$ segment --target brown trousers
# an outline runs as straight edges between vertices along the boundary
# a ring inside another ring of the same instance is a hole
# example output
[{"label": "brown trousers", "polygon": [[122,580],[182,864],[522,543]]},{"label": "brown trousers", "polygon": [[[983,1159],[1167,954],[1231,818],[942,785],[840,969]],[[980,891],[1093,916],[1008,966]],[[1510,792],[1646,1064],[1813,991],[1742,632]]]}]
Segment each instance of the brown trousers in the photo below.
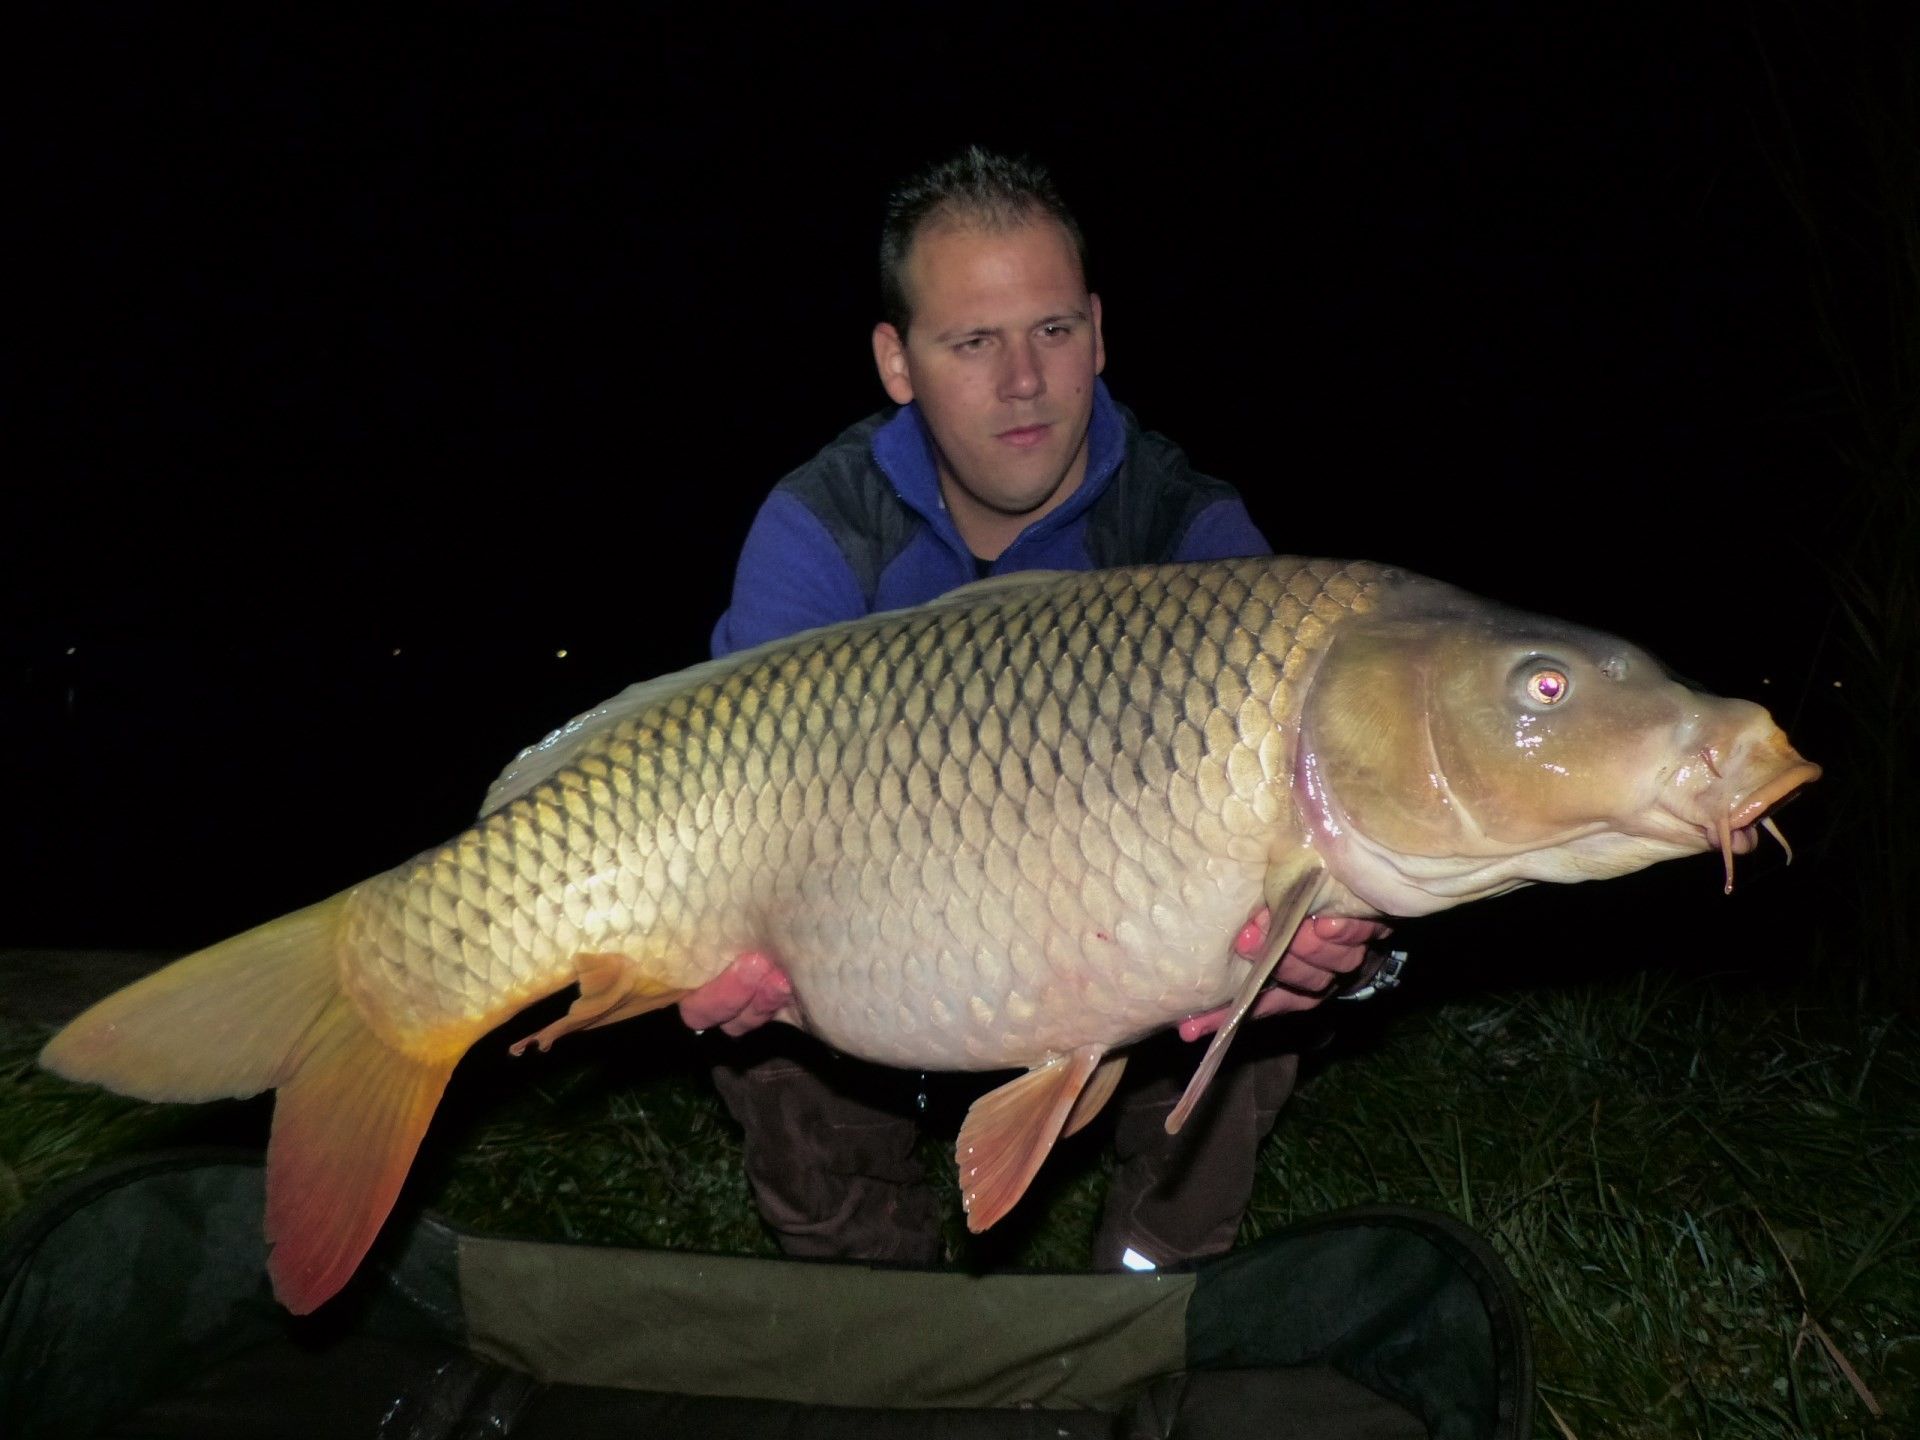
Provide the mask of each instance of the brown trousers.
[{"label": "brown trousers", "polygon": [[[760,1212],[787,1254],[931,1265],[942,1259],[938,1201],[913,1152],[920,1133],[909,1095],[915,1078],[834,1055],[816,1041],[780,1025],[751,1038],[740,1063],[714,1068],[715,1085],[745,1133],[746,1171]],[[1163,1125],[1204,1049],[1164,1035],[1136,1047],[1110,1112],[1117,1161],[1092,1255],[1095,1268],[1117,1269],[1128,1247],[1163,1266],[1229,1250],[1251,1196],[1257,1152],[1295,1082],[1297,1055],[1262,1052],[1243,1035],[1180,1136],[1167,1136]]]}]

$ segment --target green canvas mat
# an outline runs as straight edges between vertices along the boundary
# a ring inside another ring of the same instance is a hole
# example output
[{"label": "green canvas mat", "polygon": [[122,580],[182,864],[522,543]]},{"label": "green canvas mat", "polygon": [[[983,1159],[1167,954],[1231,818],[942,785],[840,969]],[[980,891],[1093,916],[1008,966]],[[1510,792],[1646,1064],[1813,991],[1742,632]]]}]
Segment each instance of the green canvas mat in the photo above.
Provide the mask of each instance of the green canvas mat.
[{"label": "green canvas mat", "polygon": [[0,1432],[11,1437],[303,1437],[439,1440],[660,1435],[700,1440],[1008,1440],[1372,1440],[1429,1435],[1448,1440],[1527,1440],[1533,1379],[1524,1317],[1511,1279],[1481,1238],[1443,1215],[1387,1208],[1331,1214],[1192,1269],[1146,1274],[961,1273],[526,1242],[462,1234],[429,1215],[393,1223],[348,1291],[310,1318],[288,1317],[265,1286],[261,1168],[253,1156],[191,1152],[144,1157],[96,1170],[33,1206],[0,1239]]}]

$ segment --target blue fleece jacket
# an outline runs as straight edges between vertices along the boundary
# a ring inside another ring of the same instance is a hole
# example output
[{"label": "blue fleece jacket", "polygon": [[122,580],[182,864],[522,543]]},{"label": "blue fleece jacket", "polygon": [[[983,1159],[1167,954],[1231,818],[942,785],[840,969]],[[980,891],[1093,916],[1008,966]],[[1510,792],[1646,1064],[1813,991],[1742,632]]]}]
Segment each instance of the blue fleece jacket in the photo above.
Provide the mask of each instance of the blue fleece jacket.
[{"label": "blue fleece jacket", "polygon": [[[932,440],[915,404],[861,421],[775,487],[752,524],[738,563],[730,607],[715,626],[711,647],[716,657],[809,628],[922,602],[978,578],[978,567],[942,501]],[[989,568],[992,575],[1032,569],[1082,570],[1115,565],[1213,559],[1272,553],[1232,487],[1192,470],[1177,446],[1147,431],[1096,382],[1084,482],[1063,505],[1027,526]]]}]

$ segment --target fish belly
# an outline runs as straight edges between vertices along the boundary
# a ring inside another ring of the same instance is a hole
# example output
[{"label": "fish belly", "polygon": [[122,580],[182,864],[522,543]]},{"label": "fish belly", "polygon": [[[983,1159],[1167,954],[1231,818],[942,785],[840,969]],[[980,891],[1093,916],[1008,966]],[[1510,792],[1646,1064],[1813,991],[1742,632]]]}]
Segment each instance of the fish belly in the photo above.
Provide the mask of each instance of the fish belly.
[{"label": "fish belly", "polygon": [[[1089,1043],[1120,1045],[1229,998],[1246,966],[1232,957],[1232,938],[1260,900],[1258,867],[1203,864],[1141,908],[1117,903],[1113,876],[1082,876],[1076,883],[1051,874],[1019,872],[985,857],[953,865],[961,883],[848,917],[829,907],[797,905],[776,928],[774,943],[793,979],[807,1028],[836,1048],[881,1063],[914,1068],[974,1070],[1030,1065]],[[1010,881],[1007,891],[969,897],[965,885],[998,870]]]},{"label": "fish belly", "polygon": [[[1048,757],[1028,754],[1018,809],[1000,792],[990,804],[934,780],[875,786],[876,802],[816,831],[808,865],[782,874],[764,909],[766,942],[788,968],[807,1028],[839,1049],[884,1063],[927,1068],[980,1069],[1029,1064],[1090,1042],[1120,1044],[1225,999],[1236,986],[1231,940],[1260,900],[1265,848],[1234,844],[1220,827],[1201,824],[1191,781],[1172,776],[1166,789],[1150,791],[1087,766],[1069,786]],[[1005,787],[1007,766],[981,761],[973,760]],[[935,756],[928,770],[954,762]]]}]

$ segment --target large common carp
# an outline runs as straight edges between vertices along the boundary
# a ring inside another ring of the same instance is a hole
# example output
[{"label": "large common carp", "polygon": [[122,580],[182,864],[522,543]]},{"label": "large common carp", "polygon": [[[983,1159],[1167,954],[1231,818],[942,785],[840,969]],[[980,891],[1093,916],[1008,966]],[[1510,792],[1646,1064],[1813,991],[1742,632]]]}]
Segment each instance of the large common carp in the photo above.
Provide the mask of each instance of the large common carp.
[{"label": "large common carp", "polygon": [[[1111,1091],[1125,1045],[1197,1012],[1231,1006],[1171,1123],[1185,1118],[1300,921],[1309,914],[1417,916],[1536,881],[1597,879],[1711,849],[1733,864],[1770,808],[1817,774],[1758,705],[1695,693],[1618,638],[1493,605],[1436,582],[1375,564],[1281,558],[991,579],[926,605],[811,632],[637,686],[526,751],[495,785],[480,821],[453,839],[339,895],[190,956],[104,1000],[55,1036],[41,1058],[54,1072],[153,1100],[198,1101],[279,1089],[269,1149],[267,1225],[276,1293],[307,1312],[343,1285],[380,1229],[456,1061],[478,1038],[530,1003],[578,982],[573,1008],[534,1041],[672,1004],[751,950],[775,954],[793,982],[795,1020],[844,1052],[911,1068],[1027,1071],[975,1103],[960,1134],[958,1163],[972,1226],[983,1229],[1015,1203],[1058,1136],[1088,1119]],[[1262,906],[1271,912],[1265,954],[1249,963],[1233,941]]]}]

